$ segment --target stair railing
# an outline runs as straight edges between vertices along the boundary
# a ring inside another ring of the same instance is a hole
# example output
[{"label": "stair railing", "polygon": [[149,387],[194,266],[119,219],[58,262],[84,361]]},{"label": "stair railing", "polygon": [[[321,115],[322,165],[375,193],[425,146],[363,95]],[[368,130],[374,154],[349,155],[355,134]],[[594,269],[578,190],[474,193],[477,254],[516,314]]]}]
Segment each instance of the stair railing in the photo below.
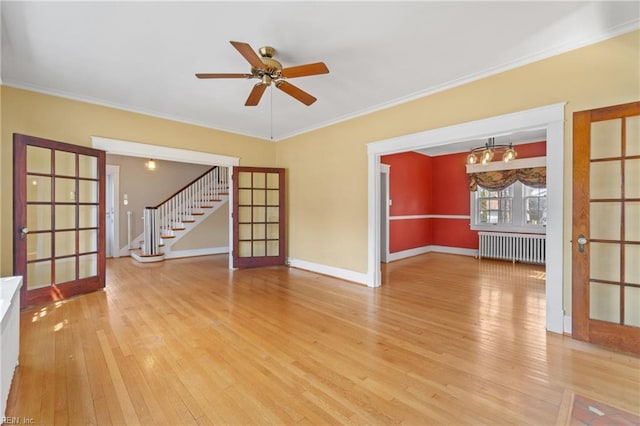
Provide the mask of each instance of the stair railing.
[{"label": "stair railing", "polygon": [[228,189],[228,167],[214,166],[192,181],[168,198],[156,206],[159,214],[159,218],[157,222],[159,229],[160,237],[172,236],[174,230],[184,228],[185,221],[192,221],[194,213],[200,213],[203,206],[213,205],[214,200],[219,200],[220,196],[227,193]]}]

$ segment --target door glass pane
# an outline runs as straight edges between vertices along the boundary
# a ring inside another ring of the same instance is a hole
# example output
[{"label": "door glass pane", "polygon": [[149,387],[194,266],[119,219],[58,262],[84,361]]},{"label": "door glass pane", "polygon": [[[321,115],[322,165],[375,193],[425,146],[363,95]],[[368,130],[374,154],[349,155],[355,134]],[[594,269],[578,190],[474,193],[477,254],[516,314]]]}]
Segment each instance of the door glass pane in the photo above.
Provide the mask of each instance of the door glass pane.
[{"label": "door glass pane", "polygon": [[85,230],[79,231],[79,253],[84,253],[97,251],[97,230],[93,229],[91,230]]},{"label": "door glass pane", "polygon": [[71,229],[76,227],[76,209],[75,205],[55,205],[55,228],[59,230],[60,229]]},{"label": "door glass pane", "polygon": [[55,283],[58,284],[67,282],[72,281],[76,279],[76,257],[68,257],[70,258],[58,259],[55,260]]},{"label": "door glass pane", "polygon": [[278,206],[279,204],[279,191],[275,190],[271,190],[267,191],[267,204],[271,206]]},{"label": "door glass pane", "polygon": [[636,284],[640,284],[640,245],[625,244],[625,283]]},{"label": "door glass pane", "polygon": [[79,256],[79,279],[98,275],[97,274],[97,254],[91,254]]},{"label": "door glass pane", "polygon": [[279,208],[277,207],[267,207],[267,221],[270,222],[279,222]]},{"label": "door glass pane", "polygon": [[79,154],[78,158],[79,162],[79,177],[85,178],[96,179],[98,178],[97,161],[96,157]]},{"label": "door glass pane", "polygon": [[267,188],[274,189],[278,189],[279,187],[279,174],[277,173],[267,173]]},{"label": "door glass pane", "polygon": [[626,155],[629,156],[636,155],[640,155],[640,116],[635,116],[626,118]]},{"label": "door glass pane", "polygon": [[72,176],[76,176],[76,167],[75,163],[76,155],[73,153],[62,151],[55,151],[55,174],[59,176],[59,175]]},{"label": "door glass pane", "polygon": [[251,222],[251,207],[239,207],[238,216],[239,223],[240,222],[245,223]]},{"label": "door glass pane", "polygon": [[277,224],[268,224],[267,227],[267,238],[270,239],[278,239],[279,237],[279,225]]},{"label": "door glass pane", "polygon": [[[56,232],[55,237],[55,257],[65,256],[77,253],[76,252],[75,237],[76,234],[75,231],[64,231],[60,232]],[[58,276],[56,268],[56,277]]]},{"label": "door glass pane", "polygon": [[625,163],[625,194],[626,198],[640,198],[640,159],[634,159],[632,160],[627,160]]},{"label": "door glass pane", "polygon": [[625,205],[625,239],[628,241],[633,241],[640,242],[640,202],[627,202]]},{"label": "door glass pane", "polygon": [[621,145],[622,119],[616,119],[614,120],[610,120],[591,123],[591,158],[594,159],[600,158],[621,157]]},{"label": "door glass pane", "polygon": [[620,281],[620,245],[612,243],[598,243],[590,242],[590,277],[593,279],[597,279],[611,281]]},{"label": "door glass pane", "polygon": [[44,233],[38,233],[36,234],[32,233],[26,235],[27,243],[27,260],[33,260],[51,258],[51,233],[46,232]]},{"label": "door glass pane", "polygon": [[265,239],[266,237],[266,228],[264,224],[254,224],[253,227],[253,239]]},{"label": "door glass pane", "polygon": [[241,257],[251,257],[251,242],[249,241],[240,241],[239,244],[239,251],[238,256]]},{"label": "door glass pane", "polygon": [[46,230],[51,230],[51,205],[27,205],[27,227],[29,231]]},{"label": "door glass pane", "polygon": [[251,199],[251,190],[247,189],[239,189],[238,194],[238,203],[241,205],[251,205],[252,200]]},{"label": "door glass pane", "polygon": [[253,221],[256,222],[264,222],[265,220],[265,207],[254,207],[253,210]]},{"label": "door glass pane", "polygon": [[93,181],[79,180],[79,202],[86,203],[98,203],[98,181]]},{"label": "door glass pane", "polygon": [[602,162],[591,163],[590,172],[590,194],[592,199],[621,198],[621,161],[606,161]]},{"label": "door glass pane", "polygon": [[94,227],[98,227],[98,207],[90,205],[79,205],[79,228]]},{"label": "door glass pane", "polygon": [[640,327],[640,288],[629,287],[625,287],[625,317],[624,321],[626,325]]},{"label": "door glass pane", "polygon": [[76,194],[75,179],[63,178],[55,178],[55,202],[76,202]]},{"label": "door glass pane", "polygon": [[609,322],[618,323],[620,322],[620,287],[615,285],[590,282],[590,318]]},{"label": "door glass pane", "polygon": [[47,177],[37,176],[29,175],[31,176],[27,176],[27,184],[26,188],[27,192],[27,201],[40,202],[51,202],[51,178]]},{"label": "door glass pane", "polygon": [[253,190],[253,204],[256,205],[265,205],[265,199],[266,199],[264,190]]},{"label": "door glass pane", "polygon": [[279,242],[280,241],[277,240],[273,241],[267,241],[267,256],[278,256],[279,254]]},{"label": "door glass pane", "polygon": [[249,224],[239,224],[238,231],[238,236],[240,240],[250,240],[251,238],[251,225]]},{"label": "door glass pane", "polygon": [[254,241],[253,244],[253,257],[261,257],[265,256],[266,252],[266,248],[265,241]]},{"label": "door glass pane", "polygon": [[593,201],[590,205],[590,235],[591,239],[600,239],[619,240],[620,238],[621,222],[621,203],[594,203]]},{"label": "door glass pane", "polygon": [[51,271],[51,261],[44,261],[40,262],[31,263],[27,264],[27,289],[30,290],[50,286],[52,282]]},{"label": "door glass pane", "polygon": [[238,187],[241,188],[250,188],[251,186],[251,173],[247,172],[239,172],[238,175]]},{"label": "door glass pane", "polygon": [[253,187],[256,188],[265,188],[266,186],[266,182],[265,173],[261,173],[257,172],[253,174]]},{"label": "door glass pane", "polygon": [[27,157],[26,161],[27,165],[27,172],[36,173],[51,174],[51,149],[33,146],[27,146]]}]

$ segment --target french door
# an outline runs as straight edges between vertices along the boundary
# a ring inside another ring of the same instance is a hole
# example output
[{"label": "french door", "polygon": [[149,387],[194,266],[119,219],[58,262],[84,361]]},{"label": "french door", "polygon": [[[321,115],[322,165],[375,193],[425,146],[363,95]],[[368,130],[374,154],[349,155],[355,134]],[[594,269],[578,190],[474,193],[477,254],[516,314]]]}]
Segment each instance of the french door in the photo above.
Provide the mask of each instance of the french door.
[{"label": "french door", "polygon": [[572,334],[574,338],[625,351],[640,353],[640,101],[627,104],[578,112],[573,115],[573,229],[572,262],[573,272],[572,295]]},{"label": "french door", "polygon": [[234,167],[233,172],[233,201],[234,205],[233,224],[233,268],[282,265],[285,263],[285,170],[276,168]]},{"label": "french door", "polygon": [[23,285],[21,295],[21,307],[31,306],[67,298],[71,296],[96,290],[105,286],[105,184],[105,152],[89,148],[14,133],[14,274],[23,276]]}]

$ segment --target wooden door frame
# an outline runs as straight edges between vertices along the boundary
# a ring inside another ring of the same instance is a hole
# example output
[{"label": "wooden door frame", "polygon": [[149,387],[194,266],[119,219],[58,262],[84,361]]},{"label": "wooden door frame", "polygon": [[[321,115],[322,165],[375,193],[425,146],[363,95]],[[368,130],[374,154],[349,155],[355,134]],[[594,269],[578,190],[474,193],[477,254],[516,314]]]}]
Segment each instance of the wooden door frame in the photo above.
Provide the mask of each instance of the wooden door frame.
[{"label": "wooden door frame", "polygon": [[[640,341],[634,341],[635,337],[631,334],[633,330],[622,325],[590,319],[590,306],[589,287],[588,283],[590,278],[590,243],[585,244],[584,252],[579,252],[577,241],[579,235],[584,235],[590,241],[590,216],[589,212],[590,188],[590,173],[591,123],[624,117],[640,115],[640,101],[631,103],[574,112],[573,117],[573,190],[572,245],[572,337],[576,339],[609,346],[613,345],[624,350],[640,353]],[[611,335],[617,335],[612,340]]]}]

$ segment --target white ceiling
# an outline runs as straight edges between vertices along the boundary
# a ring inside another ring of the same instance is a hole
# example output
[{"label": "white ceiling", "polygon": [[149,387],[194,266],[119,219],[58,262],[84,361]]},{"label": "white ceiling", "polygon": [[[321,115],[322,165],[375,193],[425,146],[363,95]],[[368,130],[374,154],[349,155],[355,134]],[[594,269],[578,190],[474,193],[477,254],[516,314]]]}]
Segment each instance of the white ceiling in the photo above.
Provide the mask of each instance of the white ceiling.
[{"label": "white ceiling", "polygon": [[[15,2],[6,0],[1,2],[2,28],[1,83],[262,138],[278,140],[408,100],[639,28],[640,2],[478,2],[334,2]],[[331,73],[289,81],[318,98],[309,108],[280,91],[268,89],[258,107],[243,106],[255,80],[196,80],[195,72],[249,73],[251,67],[229,43],[230,39],[247,42],[255,49],[267,44],[277,48],[276,58],[286,66],[325,61]]]}]

